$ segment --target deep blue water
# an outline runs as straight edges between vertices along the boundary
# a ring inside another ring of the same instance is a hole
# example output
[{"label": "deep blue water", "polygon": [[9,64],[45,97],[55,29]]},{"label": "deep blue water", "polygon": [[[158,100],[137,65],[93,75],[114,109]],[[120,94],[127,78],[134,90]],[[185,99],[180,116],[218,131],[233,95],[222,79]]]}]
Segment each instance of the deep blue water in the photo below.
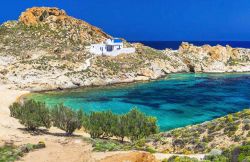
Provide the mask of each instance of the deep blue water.
[{"label": "deep blue water", "polygon": [[30,97],[40,101],[44,101],[49,105],[54,105],[58,103],[62,103],[75,109],[82,108],[85,112],[94,111],[111,110],[116,113],[126,113],[133,107],[137,107],[146,114],[154,116],[158,118],[158,123],[162,130],[167,130],[192,124],[199,123],[217,118],[224,115],[242,110],[250,107],[250,74],[172,74],[166,78],[158,81],[106,87],[87,88],[64,91],[42,93],[34,94]]},{"label": "deep blue water", "polygon": [[[218,44],[223,46],[230,45],[232,47],[246,48],[250,48],[250,41],[186,41],[184,42],[188,42],[197,46],[201,46],[207,44],[213,46],[218,45]],[[174,50],[178,49],[182,41],[130,41],[133,42],[139,42],[156,49],[162,50],[168,48],[174,49]]]}]

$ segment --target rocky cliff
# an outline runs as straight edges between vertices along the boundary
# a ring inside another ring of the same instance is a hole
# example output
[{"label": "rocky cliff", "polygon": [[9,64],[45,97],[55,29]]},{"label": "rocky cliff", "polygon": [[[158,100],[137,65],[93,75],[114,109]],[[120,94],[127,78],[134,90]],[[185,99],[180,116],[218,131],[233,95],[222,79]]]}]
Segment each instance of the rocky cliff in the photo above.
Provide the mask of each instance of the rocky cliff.
[{"label": "rocky cliff", "polygon": [[45,90],[71,88],[81,86],[100,85],[104,85],[116,83],[156,79],[165,76],[169,73],[182,72],[219,72],[250,71],[250,64],[249,59],[250,55],[250,51],[246,49],[234,49],[228,46],[227,47],[217,46],[213,47],[207,46],[197,47],[187,43],[183,43],[178,50],[158,50],[139,44],[131,44],[124,41],[125,46],[132,46],[136,48],[136,52],[132,54],[122,54],[116,57],[102,56],[95,56],[88,52],[85,48],[88,44],[100,42],[111,37],[100,29],[89,24],[81,20],[76,19],[67,15],[65,11],[55,8],[31,8],[22,13],[18,21],[8,21],[0,26],[0,82],[11,84],[15,87],[30,90]]}]

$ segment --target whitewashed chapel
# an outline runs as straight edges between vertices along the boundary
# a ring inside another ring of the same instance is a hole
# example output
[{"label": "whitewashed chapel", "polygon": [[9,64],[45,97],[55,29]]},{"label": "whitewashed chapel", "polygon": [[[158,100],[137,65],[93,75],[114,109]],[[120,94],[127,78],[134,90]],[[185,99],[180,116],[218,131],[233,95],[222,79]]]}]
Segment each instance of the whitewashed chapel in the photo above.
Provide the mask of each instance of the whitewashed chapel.
[{"label": "whitewashed chapel", "polygon": [[122,40],[118,38],[114,38],[112,39],[108,39],[105,41],[99,44],[93,44],[87,48],[90,50],[88,51],[97,55],[105,55],[116,56],[120,54],[126,54],[133,53],[135,52],[135,48],[124,48],[124,46]]}]

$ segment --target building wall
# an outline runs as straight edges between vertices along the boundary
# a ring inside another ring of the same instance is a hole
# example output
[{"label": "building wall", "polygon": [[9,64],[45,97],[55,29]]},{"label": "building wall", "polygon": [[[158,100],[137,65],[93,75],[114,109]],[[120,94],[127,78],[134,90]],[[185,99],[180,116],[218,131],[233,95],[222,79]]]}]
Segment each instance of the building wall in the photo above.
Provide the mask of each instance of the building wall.
[{"label": "building wall", "polygon": [[94,44],[90,46],[89,49],[90,52],[95,54],[100,55],[106,52],[107,52],[106,47],[106,45],[104,44]]},{"label": "building wall", "polygon": [[115,56],[116,56],[120,54],[126,54],[135,53],[135,48],[123,48],[119,50],[114,50],[110,52],[105,52],[104,55]]},{"label": "building wall", "polygon": [[112,51],[107,50],[107,45],[103,43],[99,44],[92,44],[91,46],[87,47],[89,51],[89,52],[93,53],[97,55],[105,55],[116,56],[120,54],[126,54],[133,53],[135,52],[135,48],[123,48],[123,43],[118,43],[114,45],[112,45],[113,49]]}]

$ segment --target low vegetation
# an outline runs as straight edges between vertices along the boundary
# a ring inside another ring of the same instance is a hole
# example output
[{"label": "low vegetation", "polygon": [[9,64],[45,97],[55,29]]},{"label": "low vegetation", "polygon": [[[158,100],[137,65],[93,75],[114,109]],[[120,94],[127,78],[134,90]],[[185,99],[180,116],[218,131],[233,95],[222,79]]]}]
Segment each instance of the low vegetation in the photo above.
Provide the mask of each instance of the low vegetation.
[{"label": "low vegetation", "polygon": [[199,160],[195,158],[191,158],[186,156],[179,157],[181,156],[173,156],[168,159],[164,159],[163,162],[199,162]]},{"label": "low vegetation", "polygon": [[146,140],[145,139],[141,139],[136,141],[128,142],[129,141],[120,142],[114,139],[92,139],[91,142],[93,145],[94,151],[100,152],[113,151],[122,151],[137,150],[144,151],[152,153],[156,153],[157,151],[153,148],[149,146],[145,145],[146,144]]},{"label": "low vegetation", "polygon": [[0,162],[13,162],[17,160],[25,154],[36,149],[38,149],[45,148],[46,146],[44,142],[40,142],[37,144],[27,144],[20,146],[7,145],[0,147]]},{"label": "low vegetation", "polygon": [[11,162],[16,160],[20,157],[23,156],[23,153],[16,148],[17,147],[11,146],[2,146],[4,147],[0,147],[0,161],[3,162]]},{"label": "low vegetation", "polygon": [[250,142],[246,142],[248,143],[243,143],[241,146],[233,147],[228,148],[223,151],[215,149],[210,152],[207,156],[205,156],[204,160],[201,160],[201,161],[195,158],[192,158],[184,156],[183,157],[177,156],[173,156],[168,159],[163,160],[163,162],[249,162],[250,160]]},{"label": "low vegetation", "polygon": [[243,111],[225,116],[211,121],[196,125],[189,126],[182,128],[175,129],[171,131],[165,132],[151,136],[146,140],[149,141],[145,144],[149,145],[159,152],[168,153],[190,154],[199,153],[206,153],[210,151],[215,148],[224,150],[232,145],[240,145],[245,142],[250,140],[249,131],[250,133],[250,109],[245,109]]}]

